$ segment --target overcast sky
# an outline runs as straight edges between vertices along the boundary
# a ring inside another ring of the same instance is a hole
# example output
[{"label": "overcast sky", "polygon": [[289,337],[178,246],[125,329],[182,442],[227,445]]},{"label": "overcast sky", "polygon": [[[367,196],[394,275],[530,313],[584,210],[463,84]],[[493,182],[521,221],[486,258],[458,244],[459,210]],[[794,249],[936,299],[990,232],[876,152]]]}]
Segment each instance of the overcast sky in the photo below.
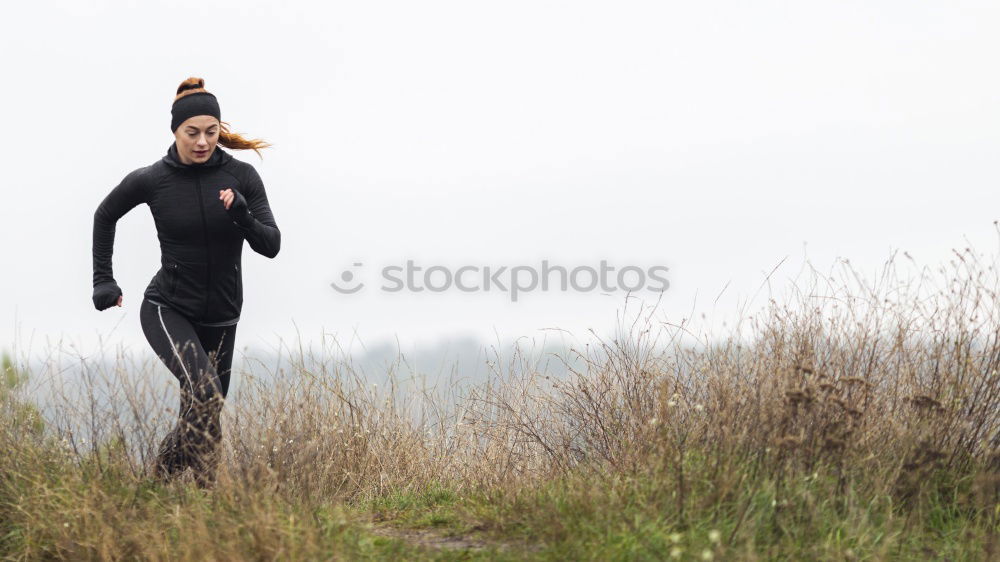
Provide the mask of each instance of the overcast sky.
[{"label": "overcast sky", "polygon": [[[995,251],[1000,145],[999,3],[987,1],[523,2],[77,2],[8,2],[0,22],[5,81],[0,92],[5,130],[1,140],[4,275],[0,276],[0,346],[61,340],[91,350],[99,338],[147,351],[137,316],[142,293],[159,266],[159,247],[148,207],[139,206],[119,221],[113,266],[126,306],[97,313],[91,302],[92,214],[103,197],[130,171],[158,160],[172,141],[169,110],[177,84],[189,76],[202,76],[235,130],[273,142],[261,161],[253,152],[232,151],[260,171],[282,236],[282,252],[272,261],[244,247],[244,308],[236,346],[268,348],[279,338],[315,339],[324,331],[350,344],[398,340],[403,347],[427,345],[469,334],[486,340],[541,337],[558,327],[585,341],[589,330],[608,332],[625,305],[625,292],[527,292],[515,304],[505,292],[386,293],[378,290],[380,267],[414,261],[419,265],[538,266],[543,258],[562,266],[667,266],[669,286],[658,309],[663,320],[676,321],[696,309],[726,315],[755,294],[766,273],[785,258],[774,282],[796,276],[805,258],[823,267],[844,256],[864,271],[874,271],[895,248],[933,265],[968,241],[986,251]],[[366,289],[346,296],[328,286],[356,261]],[[637,295],[652,303],[659,295],[645,290]]]}]

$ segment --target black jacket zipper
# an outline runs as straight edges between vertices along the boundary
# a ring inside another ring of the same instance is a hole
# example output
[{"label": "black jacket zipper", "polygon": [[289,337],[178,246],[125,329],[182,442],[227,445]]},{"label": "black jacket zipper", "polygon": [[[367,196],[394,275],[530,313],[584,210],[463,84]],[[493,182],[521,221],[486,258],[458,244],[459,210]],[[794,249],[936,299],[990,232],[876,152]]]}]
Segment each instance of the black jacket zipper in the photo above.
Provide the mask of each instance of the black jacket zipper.
[{"label": "black jacket zipper", "polygon": [[206,318],[208,310],[211,284],[211,274],[212,268],[210,248],[207,231],[207,222],[205,216],[204,204],[202,194],[202,187],[200,181],[200,171],[196,170],[195,173],[198,204],[201,216],[206,255],[206,273],[205,302],[202,317],[202,321]]}]

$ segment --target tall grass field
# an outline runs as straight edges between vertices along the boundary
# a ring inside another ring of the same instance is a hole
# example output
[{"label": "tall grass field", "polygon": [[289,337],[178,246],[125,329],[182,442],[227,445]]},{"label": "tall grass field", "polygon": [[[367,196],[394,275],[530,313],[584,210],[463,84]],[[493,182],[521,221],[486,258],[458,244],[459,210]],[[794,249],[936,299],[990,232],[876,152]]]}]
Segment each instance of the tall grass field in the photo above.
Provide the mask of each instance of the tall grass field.
[{"label": "tall grass field", "polygon": [[164,484],[150,476],[156,447],[176,417],[176,390],[149,381],[171,382],[149,350],[105,349],[100,356],[72,357],[72,351],[51,343],[47,363],[14,346],[4,356],[0,386],[0,558],[12,560],[899,560],[1000,560],[1000,281],[997,260],[966,248],[937,268],[922,268],[897,255],[871,276],[843,264],[799,276],[792,289],[740,315],[739,321],[708,332],[690,320],[667,321],[656,314],[656,305],[626,306],[611,336],[598,336],[555,354],[521,344],[495,350],[484,366],[489,375],[470,381],[457,376],[433,381],[403,374],[402,360],[377,373],[361,372],[331,343],[288,345],[281,368],[266,369],[249,357],[233,376],[240,386],[223,408],[223,458],[215,488],[199,489],[189,474]]}]

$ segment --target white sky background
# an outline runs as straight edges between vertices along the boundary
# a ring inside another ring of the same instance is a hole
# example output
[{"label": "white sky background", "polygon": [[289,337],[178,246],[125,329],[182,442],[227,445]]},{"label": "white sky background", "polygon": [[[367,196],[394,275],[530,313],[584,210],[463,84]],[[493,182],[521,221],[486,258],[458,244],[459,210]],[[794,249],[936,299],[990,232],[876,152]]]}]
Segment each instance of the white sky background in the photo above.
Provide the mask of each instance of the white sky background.
[{"label": "white sky background", "polygon": [[[100,337],[146,352],[137,312],[143,291],[159,266],[158,242],[148,208],[140,205],[119,222],[113,263],[126,306],[97,313],[91,302],[92,214],[101,200],[129,171],[160,159],[172,141],[169,110],[175,88],[186,76],[203,76],[234,130],[273,142],[262,162],[253,152],[232,151],[261,172],[282,237],[282,252],[272,261],[244,247],[244,310],[236,345],[268,348],[280,338],[316,339],[323,329],[345,343],[397,339],[406,348],[471,334],[486,340],[542,337],[544,328],[559,327],[586,341],[588,328],[607,333],[625,304],[624,293],[531,293],[512,304],[504,293],[387,294],[375,290],[378,267],[411,259],[425,265],[532,265],[543,259],[562,265],[668,266],[671,285],[659,307],[660,319],[677,321],[693,309],[712,311],[714,298],[729,284],[714,313],[728,315],[755,293],[766,273],[788,256],[774,283],[796,276],[805,257],[822,268],[841,256],[871,272],[895,249],[906,250],[921,262],[935,265],[968,240],[984,250],[995,250],[1000,144],[1000,3],[937,2],[541,2],[28,2],[5,5],[0,21],[4,82],[0,91],[5,129],[0,139],[4,264],[0,285],[0,347],[63,339],[89,351]],[[327,286],[355,261],[365,262],[369,288],[353,296],[339,295]]]}]

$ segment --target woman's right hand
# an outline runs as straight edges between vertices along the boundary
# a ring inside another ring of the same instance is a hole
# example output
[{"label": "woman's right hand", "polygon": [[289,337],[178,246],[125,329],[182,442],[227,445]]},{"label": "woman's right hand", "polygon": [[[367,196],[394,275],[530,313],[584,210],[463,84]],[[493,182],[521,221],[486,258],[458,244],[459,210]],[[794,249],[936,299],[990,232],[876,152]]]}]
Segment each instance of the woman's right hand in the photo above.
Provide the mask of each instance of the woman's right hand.
[{"label": "woman's right hand", "polygon": [[97,310],[102,311],[113,306],[122,306],[123,299],[122,292],[118,285],[113,281],[101,283],[94,287],[93,296],[93,302]]}]

